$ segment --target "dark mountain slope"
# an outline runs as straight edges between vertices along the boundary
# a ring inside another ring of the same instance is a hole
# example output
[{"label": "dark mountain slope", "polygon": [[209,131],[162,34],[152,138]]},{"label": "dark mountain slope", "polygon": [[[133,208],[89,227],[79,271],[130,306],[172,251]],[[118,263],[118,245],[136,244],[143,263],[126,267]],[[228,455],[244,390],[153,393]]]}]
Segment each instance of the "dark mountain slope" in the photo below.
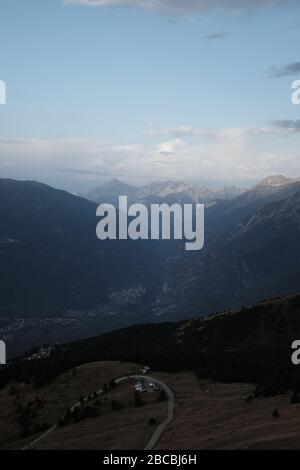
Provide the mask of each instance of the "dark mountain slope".
[{"label": "dark mountain slope", "polygon": [[265,298],[276,295],[282,295],[297,291],[300,287],[300,247],[299,243],[300,229],[300,192],[283,200],[269,204],[253,212],[238,223],[233,230],[227,232],[212,243],[208,243],[202,251],[192,255],[186,253],[180,261],[174,260],[168,262],[163,278],[168,296],[168,302],[172,298],[179,316],[184,312],[195,315],[199,312],[212,312],[221,308],[238,307],[251,304]]},{"label": "dark mountain slope", "polygon": [[182,363],[190,361],[197,363],[198,359],[202,352],[209,352],[218,351],[221,357],[223,353],[258,348],[281,348],[289,351],[288,362],[290,361],[291,345],[294,340],[300,338],[300,295],[267,300],[255,306],[239,310],[217,313],[206,318],[191,319],[173,323],[138,325],[108,333],[98,337],[92,338],[58,347],[53,356],[73,360],[81,360],[86,356],[90,360],[94,357],[101,358],[126,358],[131,360],[135,356],[140,356],[142,361],[155,356],[158,363],[167,361],[177,367],[173,354],[178,356],[182,355]]},{"label": "dark mountain slope", "polygon": [[210,208],[207,215],[207,222],[212,238],[233,229],[240,220],[268,204],[280,201],[291,196],[300,191],[300,180],[293,180],[280,176],[275,177],[269,177],[264,180],[253,188],[242,193],[231,201],[219,201],[218,204]]},{"label": "dark mountain slope", "polygon": [[269,394],[277,393],[295,387],[300,391],[300,369],[292,365],[291,360],[293,340],[300,338],[300,295],[265,301],[255,306],[237,311],[230,311],[216,314],[206,318],[201,318],[172,323],[139,325],[119,330],[96,337],[56,347],[47,359],[31,361],[16,361],[0,375],[0,383],[12,378],[23,380],[27,377],[41,385],[57,376],[62,371],[84,363],[101,360],[114,360],[136,362],[149,365],[154,369],[175,372],[185,369],[196,370],[199,376],[221,381],[242,381],[259,383],[258,393]]},{"label": "dark mountain slope", "polygon": [[10,180],[0,180],[0,313],[2,317],[18,316],[23,317],[63,316],[66,310],[88,309],[107,302],[108,294],[116,290],[134,287],[139,283],[146,284],[149,280],[148,276],[156,269],[160,250],[153,251],[153,245],[127,241],[99,241],[96,237],[96,205],[83,199],[35,182],[22,182]]}]

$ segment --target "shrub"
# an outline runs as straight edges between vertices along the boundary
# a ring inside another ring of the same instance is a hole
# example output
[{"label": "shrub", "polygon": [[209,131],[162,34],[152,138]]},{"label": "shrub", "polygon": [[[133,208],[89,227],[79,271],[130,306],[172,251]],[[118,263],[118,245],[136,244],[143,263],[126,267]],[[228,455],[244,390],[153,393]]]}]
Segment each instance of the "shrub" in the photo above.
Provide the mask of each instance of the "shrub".
[{"label": "shrub", "polygon": [[300,397],[298,392],[294,391],[290,399],[290,403],[293,404],[295,404],[300,403]]},{"label": "shrub", "polygon": [[113,400],[111,404],[111,406],[112,410],[117,411],[121,411],[123,409],[123,405],[115,400]]},{"label": "shrub", "polygon": [[162,402],[167,400],[167,395],[165,391],[166,390],[161,390],[158,396],[157,401],[161,401]]},{"label": "shrub", "polygon": [[144,406],[144,403],[140,395],[136,392],[135,394],[134,401],[134,406],[136,407],[140,407]]},{"label": "shrub", "polygon": [[149,426],[155,426],[157,423],[156,419],[154,418],[150,418],[148,422]]},{"label": "shrub", "polygon": [[90,418],[94,418],[98,416],[98,413],[95,407],[89,405],[83,408],[81,414],[82,419]]},{"label": "shrub", "polygon": [[9,390],[9,392],[8,392],[10,396],[13,396],[17,394],[17,390],[16,390],[15,386],[12,385]]},{"label": "shrub", "polygon": [[31,433],[30,429],[28,428],[23,428],[21,433],[21,437],[23,438],[27,438],[30,437]]},{"label": "shrub", "polygon": [[112,379],[109,384],[109,388],[112,389],[116,387],[116,383],[114,379]]}]

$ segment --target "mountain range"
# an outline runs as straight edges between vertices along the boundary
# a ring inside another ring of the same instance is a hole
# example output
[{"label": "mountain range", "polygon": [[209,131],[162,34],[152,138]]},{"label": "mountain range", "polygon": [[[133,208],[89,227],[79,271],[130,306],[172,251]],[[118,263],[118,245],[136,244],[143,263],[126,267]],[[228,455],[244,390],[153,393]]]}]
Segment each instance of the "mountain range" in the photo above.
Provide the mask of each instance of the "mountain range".
[{"label": "mountain range", "polygon": [[[300,227],[300,191],[281,200],[265,204],[249,213],[247,206],[244,217],[239,217],[234,224],[215,238],[208,241],[203,250],[192,255],[183,252],[179,263],[175,260],[173,265],[169,262],[163,275],[164,286],[167,293],[168,304],[176,305],[176,312],[186,311],[187,304],[189,313],[196,314],[200,311],[211,312],[224,308],[247,306],[262,299],[294,292],[299,292],[300,278],[300,249],[299,245]],[[160,303],[165,303],[162,295]]]},{"label": "mountain range", "polygon": [[[184,251],[184,241],[133,241],[117,240],[101,242],[96,238],[96,203],[40,183],[0,179],[0,338],[7,340],[12,354],[20,353],[32,345],[44,342],[64,342],[138,323],[173,321],[194,316],[203,316],[224,308],[240,308],[269,297],[299,292],[300,264],[299,234],[300,230],[300,180],[272,175],[248,191],[238,191],[236,197],[212,199],[206,204],[205,221],[205,245],[202,251],[193,253]],[[97,189],[98,201],[112,202],[125,193],[134,201],[147,201],[180,202],[200,200],[200,193],[192,192],[193,185],[172,182],[152,184],[137,190],[131,186],[115,181]]]},{"label": "mountain range", "polygon": [[119,195],[126,195],[131,203],[135,202],[144,203],[158,202],[203,203],[211,203],[220,200],[230,200],[243,192],[244,190],[231,186],[226,187],[219,189],[210,189],[203,185],[199,185],[177,181],[154,182],[142,187],[137,187],[123,183],[117,179],[112,179],[83,195],[83,197],[98,204],[103,202],[117,204]]}]

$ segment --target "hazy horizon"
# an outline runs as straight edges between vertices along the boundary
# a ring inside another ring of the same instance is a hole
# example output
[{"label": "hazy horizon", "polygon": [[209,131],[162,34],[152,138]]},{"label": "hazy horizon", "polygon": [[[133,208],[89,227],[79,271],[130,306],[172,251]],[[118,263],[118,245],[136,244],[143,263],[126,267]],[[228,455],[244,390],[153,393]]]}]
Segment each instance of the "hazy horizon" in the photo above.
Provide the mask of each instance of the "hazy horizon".
[{"label": "hazy horizon", "polygon": [[16,0],[2,2],[0,41],[6,45],[1,64],[0,77],[7,86],[7,105],[0,105],[0,177],[36,180],[72,191],[89,189],[111,178],[116,178],[139,185],[158,180],[177,180],[222,185],[250,186],[269,175],[282,174],[290,178],[300,174],[299,136],[300,132],[300,107],[291,103],[292,82],[300,78],[300,65],[298,48],[300,29],[300,2],[224,0],[211,2],[188,0],[184,2],[165,0],[145,1],[133,0],[44,0],[28,0],[25,7]]}]

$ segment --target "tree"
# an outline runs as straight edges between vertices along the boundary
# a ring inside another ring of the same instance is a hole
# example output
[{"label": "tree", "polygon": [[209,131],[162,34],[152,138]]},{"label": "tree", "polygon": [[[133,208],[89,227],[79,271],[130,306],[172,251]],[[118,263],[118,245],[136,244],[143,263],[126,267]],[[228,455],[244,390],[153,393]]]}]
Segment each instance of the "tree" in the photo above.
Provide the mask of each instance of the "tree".
[{"label": "tree", "polygon": [[22,438],[26,438],[30,437],[31,433],[30,429],[28,428],[23,428],[21,434]]},{"label": "tree", "polygon": [[59,428],[62,428],[66,426],[66,423],[64,419],[62,418],[61,417],[58,421],[58,423],[57,423]]},{"label": "tree", "polygon": [[9,395],[12,396],[16,395],[17,393],[16,387],[13,385],[12,385],[9,390]]},{"label": "tree", "polygon": [[79,397],[79,401],[81,404],[82,406],[84,403],[84,398],[82,395]]},{"label": "tree", "polygon": [[145,404],[142,399],[139,393],[137,392],[135,392],[134,401],[134,406],[137,407],[141,407],[145,405]]},{"label": "tree", "polygon": [[47,422],[43,422],[45,423],[42,423],[40,428],[42,432],[47,431],[49,429],[50,429],[51,426],[52,425]]},{"label": "tree", "polygon": [[291,397],[290,402],[291,404],[295,404],[300,403],[300,398],[299,394],[295,389]]},{"label": "tree", "polygon": [[77,406],[73,409],[73,419],[75,423],[79,423],[81,419],[81,407]]},{"label": "tree", "polygon": [[109,383],[109,388],[112,389],[116,387],[116,383],[114,379],[111,379]]},{"label": "tree", "polygon": [[24,409],[23,410],[23,406],[22,403],[19,403],[16,409],[16,413],[18,414],[22,414]]},{"label": "tree", "polygon": [[41,427],[39,423],[37,423],[35,427],[35,433],[40,433],[41,431]]},{"label": "tree", "polygon": [[165,391],[166,390],[161,390],[158,396],[157,401],[161,401],[162,402],[167,400],[167,395]]},{"label": "tree", "polygon": [[122,410],[123,409],[123,405],[115,400],[114,399],[111,403],[111,407],[113,411],[118,411],[118,412]]},{"label": "tree", "polygon": [[35,398],[35,403],[38,409],[42,409],[44,407],[44,403],[37,395]]},{"label": "tree", "polygon": [[96,408],[92,406],[88,405],[82,409],[81,416],[83,419],[90,418],[95,418],[98,416],[98,412]]},{"label": "tree", "polygon": [[73,416],[73,414],[70,408],[68,408],[65,413],[64,418],[65,422],[68,424],[71,420]]}]

